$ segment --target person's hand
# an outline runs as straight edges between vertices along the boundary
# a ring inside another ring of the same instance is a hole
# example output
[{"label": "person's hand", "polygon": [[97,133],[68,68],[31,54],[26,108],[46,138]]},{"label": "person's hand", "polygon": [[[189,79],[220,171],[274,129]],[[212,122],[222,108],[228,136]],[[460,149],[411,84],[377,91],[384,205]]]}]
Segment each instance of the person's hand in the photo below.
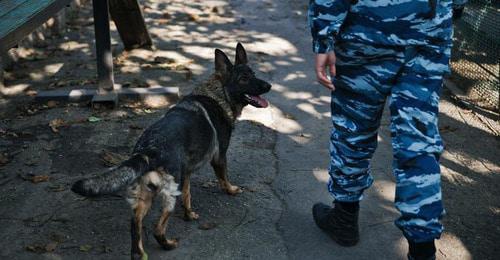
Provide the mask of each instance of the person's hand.
[{"label": "person's hand", "polygon": [[[316,73],[317,81],[329,90],[334,91],[335,87],[332,82],[328,75],[332,78],[336,75],[336,69],[335,65],[336,59],[334,52],[330,52],[326,53],[320,53],[316,54],[315,59],[315,69]],[[326,72],[328,67],[328,73]]]}]

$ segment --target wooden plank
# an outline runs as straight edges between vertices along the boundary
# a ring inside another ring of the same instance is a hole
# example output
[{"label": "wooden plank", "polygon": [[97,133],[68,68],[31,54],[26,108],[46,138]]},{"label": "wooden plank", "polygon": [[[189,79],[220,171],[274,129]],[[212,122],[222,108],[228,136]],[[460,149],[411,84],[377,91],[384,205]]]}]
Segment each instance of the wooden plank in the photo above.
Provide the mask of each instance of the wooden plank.
[{"label": "wooden plank", "polygon": [[35,1],[26,1],[16,7],[2,17],[2,24],[0,27],[0,51],[3,53],[15,45],[26,36],[53,16],[70,2],[72,0],[39,0]]},{"label": "wooden plank", "polygon": [[152,46],[152,41],[146,26],[141,8],[137,0],[109,0],[110,12],[112,18],[116,26],[125,48],[125,49],[130,50],[130,49],[146,47],[148,48]]},{"label": "wooden plank", "polygon": [[[43,91],[39,92],[35,98],[35,101],[40,102],[45,102],[51,100],[70,102],[77,102],[90,101],[97,96],[97,89],[84,88],[86,89],[66,90],[59,90]],[[168,101],[174,102],[178,100],[179,96],[179,87],[155,87],[153,88],[122,88],[115,91],[116,95],[121,99],[142,99],[149,96],[162,96],[166,97]]]},{"label": "wooden plank", "polygon": [[4,20],[2,19],[2,15],[3,16],[20,5],[29,0],[0,0],[0,21]]}]

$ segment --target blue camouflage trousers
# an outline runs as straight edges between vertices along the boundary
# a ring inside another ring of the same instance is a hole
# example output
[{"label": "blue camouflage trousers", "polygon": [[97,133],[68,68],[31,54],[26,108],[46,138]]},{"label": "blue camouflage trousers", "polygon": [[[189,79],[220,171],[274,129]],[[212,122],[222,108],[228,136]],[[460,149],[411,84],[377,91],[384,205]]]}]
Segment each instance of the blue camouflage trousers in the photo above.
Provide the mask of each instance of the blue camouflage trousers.
[{"label": "blue camouflage trousers", "polygon": [[403,232],[406,238],[415,242],[425,242],[440,237],[443,228],[439,221],[444,211],[441,198],[439,157],[443,149],[443,144],[438,131],[438,111],[439,95],[444,73],[448,72],[450,48],[434,48],[430,46],[403,46],[376,47],[360,43],[349,43],[340,41],[335,44],[337,74],[333,80],[336,89],[332,94],[331,106],[333,127],[330,144],[331,161],[329,170],[330,178],[328,189],[337,201],[351,202],[361,200],[363,191],[372,185],[373,179],[370,172],[370,161],[377,146],[377,134],[385,102],[388,97],[391,116],[391,132],[393,152],[393,172],[397,181],[396,188],[395,205],[402,215],[395,223]]}]

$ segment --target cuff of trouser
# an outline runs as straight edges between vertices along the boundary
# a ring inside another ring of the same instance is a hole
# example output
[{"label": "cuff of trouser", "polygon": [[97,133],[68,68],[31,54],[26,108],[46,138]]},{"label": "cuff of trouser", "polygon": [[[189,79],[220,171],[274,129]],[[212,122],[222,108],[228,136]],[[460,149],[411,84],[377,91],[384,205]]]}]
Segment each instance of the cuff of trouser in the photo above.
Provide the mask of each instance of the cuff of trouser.
[{"label": "cuff of trouser", "polygon": [[333,187],[333,181],[330,179],[327,185],[328,190],[335,202],[342,202],[349,203],[358,202],[362,200],[363,196],[362,192],[358,193],[343,193],[335,192],[335,190]]},{"label": "cuff of trouser", "polygon": [[325,37],[327,38],[321,38],[313,39],[313,45],[312,43],[314,53],[325,53],[330,52],[334,50],[334,39],[329,37]]},{"label": "cuff of trouser", "polygon": [[402,225],[402,223],[398,220],[395,221],[396,226],[402,230],[404,236],[408,241],[412,241],[414,243],[422,243],[432,241],[440,238],[442,232],[442,228],[438,228],[437,230],[429,231],[422,231],[422,227],[410,227]]}]

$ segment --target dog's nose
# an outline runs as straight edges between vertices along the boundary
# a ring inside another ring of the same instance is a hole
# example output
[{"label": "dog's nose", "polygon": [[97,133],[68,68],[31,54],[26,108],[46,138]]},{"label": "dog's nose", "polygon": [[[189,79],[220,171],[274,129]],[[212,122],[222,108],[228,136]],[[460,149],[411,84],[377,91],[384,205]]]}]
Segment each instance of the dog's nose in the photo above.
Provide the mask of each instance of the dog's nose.
[{"label": "dog's nose", "polygon": [[272,85],[266,82],[264,86],[266,90],[266,91],[270,91],[270,90],[272,86]]}]

